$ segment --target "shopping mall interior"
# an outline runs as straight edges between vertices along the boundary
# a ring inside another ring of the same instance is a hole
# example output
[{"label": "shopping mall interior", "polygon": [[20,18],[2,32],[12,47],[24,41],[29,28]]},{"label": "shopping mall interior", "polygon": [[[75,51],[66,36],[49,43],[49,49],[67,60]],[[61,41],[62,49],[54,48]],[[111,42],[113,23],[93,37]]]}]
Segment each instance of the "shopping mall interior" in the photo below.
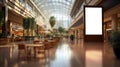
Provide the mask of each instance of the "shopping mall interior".
[{"label": "shopping mall interior", "polygon": [[[0,0],[0,67],[120,67],[120,0]],[[94,35],[95,31],[100,32],[100,33],[95,34]],[[98,9],[100,13],[96,13],[98,12],[94,9]],[[94,10],[90,13],[90,8]],[[94,34],[88,34],[92,32]],[[93,19],[88,19],[88,18],[92,18]],[[96,24],[99,23],[98,25]]]}]

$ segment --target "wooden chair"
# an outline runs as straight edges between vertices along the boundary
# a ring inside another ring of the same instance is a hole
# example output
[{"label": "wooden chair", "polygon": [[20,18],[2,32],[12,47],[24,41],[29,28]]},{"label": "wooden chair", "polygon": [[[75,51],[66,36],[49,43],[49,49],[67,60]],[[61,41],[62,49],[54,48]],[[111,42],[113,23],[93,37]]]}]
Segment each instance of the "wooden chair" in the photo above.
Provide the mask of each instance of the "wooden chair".
[{"label": "wooden chair", "polygon": [[34,44],[39,44],[40,41],[38,40],[33,41]]},{"label": "wooden chair", "polygon": [[45,50],[49,50],[51,47],[51,43],[49,42],[43,42],[44,46],[45,46]]},{"label": "wooden chair", "polygon": [[45,41],[44,43],[43,41],[44,47],[45,45],[46,57],[49,57],[49,49],[51,49],[51,43],[47,41],[48,42]]},{"label": "wooden chair", "polygon": [[51,48],[56,47],[57,43],[56,40],[51,40],[53,41],[50,41]]},{"label": "wooden chair", "polygon": [[22,44],[18,44],[18,57],[22,57],[20,56],[25,55],[26,57],[26,52],[27,54],[25,44],[21,43]]},{"label": "wooden chair", "polygon": [[40,46],[34,47],[36,55],[37,58],[38,56],[40,59],[42,54],[43,56],[42,57],[46,58],[45,57],[45,46],[44,45]]}]

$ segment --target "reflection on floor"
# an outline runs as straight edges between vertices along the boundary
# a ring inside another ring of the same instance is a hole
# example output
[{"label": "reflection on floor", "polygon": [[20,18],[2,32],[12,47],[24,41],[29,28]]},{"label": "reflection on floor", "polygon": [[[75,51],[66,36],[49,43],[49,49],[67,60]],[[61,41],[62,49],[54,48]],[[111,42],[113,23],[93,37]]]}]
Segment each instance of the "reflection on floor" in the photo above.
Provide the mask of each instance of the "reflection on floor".
[{"label": "reflection on floor", "polygon": [[0,44],[0,58],[1,58],[0,60],[4,60],[2,61],[0,61],[0,67],[120,67],[120,60],[118,60],[115,58],[111,48],[107,43],[83,43],[83,39],[75,40],[74,43],[70,42],[69,39],[67,39],[63,38],[60,42],[57,47],[53,48],[46,52],[47,57],[45,58],[41,58],[43,59],[39,58],[35,59],[36,58],[30,59],[32,58],[28,59],[22,58],[18,59],[17,54],[18,50],[17,52],[17,43],[12,43],[8,45],[5,45],[1,46]]}]

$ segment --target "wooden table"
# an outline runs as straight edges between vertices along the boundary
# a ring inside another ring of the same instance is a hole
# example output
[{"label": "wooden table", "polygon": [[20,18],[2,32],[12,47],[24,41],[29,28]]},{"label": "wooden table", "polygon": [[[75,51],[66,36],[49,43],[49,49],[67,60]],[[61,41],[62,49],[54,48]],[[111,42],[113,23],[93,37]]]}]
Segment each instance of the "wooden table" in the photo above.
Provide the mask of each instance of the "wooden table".
[{"label": "wooden table", "polygon": [[[40,43],[42,44],[27,44],[25,45],[27,49],[27,52],[29,47],[32,48],[33,48],[34,52],[33,50],[34,54],[34,57],[36,57],[36,49],[39,47],[44,47],[44,44]],[[28,53],[27,56],[28,57],[29,57]]]}]

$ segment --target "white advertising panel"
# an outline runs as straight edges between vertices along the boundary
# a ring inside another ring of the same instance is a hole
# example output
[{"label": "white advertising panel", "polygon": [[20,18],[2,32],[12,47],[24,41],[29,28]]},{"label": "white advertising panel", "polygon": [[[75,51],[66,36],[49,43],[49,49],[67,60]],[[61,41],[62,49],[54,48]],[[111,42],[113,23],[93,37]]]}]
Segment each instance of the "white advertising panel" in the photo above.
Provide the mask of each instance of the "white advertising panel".
[{"label": "white advertising panel", "polygon": [[85,7],[85,35],[102,35],[102,7]]}]

